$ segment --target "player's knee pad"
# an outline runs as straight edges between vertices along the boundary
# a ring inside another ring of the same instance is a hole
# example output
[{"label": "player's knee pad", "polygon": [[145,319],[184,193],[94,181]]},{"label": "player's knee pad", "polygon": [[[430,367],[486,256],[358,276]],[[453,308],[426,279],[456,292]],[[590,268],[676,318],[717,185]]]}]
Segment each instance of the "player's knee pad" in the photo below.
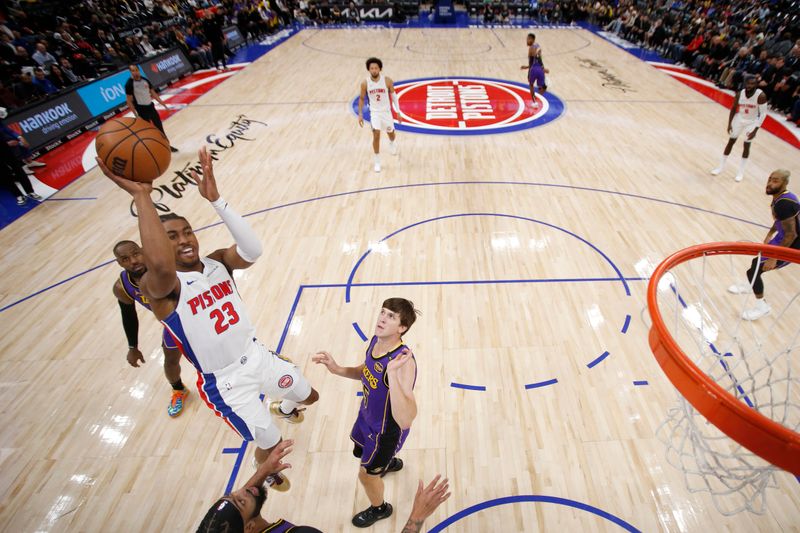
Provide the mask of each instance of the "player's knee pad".
[{"label": "player's knee pad", "polygon": [[281,433],[275,424],[270,424],[267,428],[259,427],[255,427],[254,441],[258,447],[265,450],[273,447],[279,443],[281,439]]}]

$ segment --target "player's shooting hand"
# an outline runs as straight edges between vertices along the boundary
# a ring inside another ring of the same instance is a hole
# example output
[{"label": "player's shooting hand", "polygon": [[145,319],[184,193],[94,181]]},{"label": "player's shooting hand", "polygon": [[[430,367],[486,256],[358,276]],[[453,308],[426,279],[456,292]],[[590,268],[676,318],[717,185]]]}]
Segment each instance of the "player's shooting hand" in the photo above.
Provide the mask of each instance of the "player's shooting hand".
[{"label": "player's shooting hand", "polygon": [[140,364],[138,363],[145,364],[145,360],[141,351],[137,348],[130,348],[127,354],[127,362],[133,367],[139,368]]},{"label": "player's shooting hand", "polygon": [[100,158],[95,157],[98,166],[105,175],[121,188],[133,196],[140,194],[143,194],[149,196],[152,190],[152,183],[142,183],[127,179],[112,172]]},{"label": "player's shooting hand", "polygon": [[312,356],[312,361],[318,364],[322,364],[327,367],[330,372],[335,374],[339,374],[340,367],[330,353],[323,351],[321,351]]},{"label": "player's shooting hand", "polygon": [[412,355],[410,351],[406,347],[401,354],[392,360],[387,364],[387,372],[395,372],[407,364],[412,359]]},{"label": "player's shooting hand", "polygon": [[762,268],[762,272],[764,272],[772,270],[776,268],[777,266],[777,259],[768,259],[763,263]]},{"label": "player's shooting hand", "polygon": [[284,440],[274,447],[265,462],[260,465],[259,468],[260,473],[267,475],[275,474],[284,470],[291,468],[291,464],[282,462],[282,459],[291,453],[294,442],[293,440]]},{"label": "player's shooting hand", "polygon": [[198,155],[202,171],[202,179],[193,169],[191,172],[192,177],[197,183],[199,191],[202,197],[206,199],[210,202],[216,201],[220,196],[218,191],[213,169],[213,161],[205,146],[198,151]]},{"label": "player's shooting hand", "polygon": [[451,494],[448,490],[450,481],[446,478],[440,482],[440,475],[438,475],[424,488],[422,480],[419,481],[409,520],[419,521],[423,521],[429,517],[435,510],[438,506],[449,498]]}]

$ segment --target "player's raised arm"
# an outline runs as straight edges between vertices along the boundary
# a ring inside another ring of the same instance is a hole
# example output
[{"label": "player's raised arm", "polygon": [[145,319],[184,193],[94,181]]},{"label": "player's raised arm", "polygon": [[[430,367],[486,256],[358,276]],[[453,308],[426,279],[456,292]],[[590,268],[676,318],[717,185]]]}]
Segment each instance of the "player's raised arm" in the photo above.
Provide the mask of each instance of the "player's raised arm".
[{"label": "player's raised arm", "polygon": [[202,167],[202,177],[192,170],[192,177],[197,182],[200,195],[210,202],[234,238],[236,244],[230,247],[213,252],[209,257],[223,263],[229,270],[249,268],[263,253],[263,247],[258,237],[250,226],[219,194],[213,170],[213,161],[204,146],[198,152],[199,159]]},{"label": "player's raised arm", "polygon": [[126,179],[113,173],[103,162],[100,158],[96,158],[99,167],[107,177],[132,196],[138,215],[138,223],[142,244],[148,251],[145,257],[145,262],[148,270],[143,276],[141,282],[142,289],[150,298],[160,299],[165,297],[174,291],[178,285],[176,270],[174,248],[167,235],[156,211],[150,196],[153,186],[149,183],[142,183]]},{"label": "player's raised arm", "polygon": [[416,371],[416,364],[409,349],[405,349],[399,356],[389,362],[386,369],[389,385],[392,414],[401,430],[409,429],[417,413],[417,407],[413,392],[413,388]]},{"label": "player's raised arm", "polygon": [[330,372],[336,375],[356,380],[360,380],[364,365],[359,365],[355,367],[342,367],[337,363],[330,353],[323,351],[321,351],[312,356],[312,361],[318,364],[322,364],[327,367]]},{"label": "player's raised arm", "polygon": [[359,126],[363,128],[363,108],[367,90],[367,86],[366,81],[361,82],[359,98],[358,107],[358,118]]}]

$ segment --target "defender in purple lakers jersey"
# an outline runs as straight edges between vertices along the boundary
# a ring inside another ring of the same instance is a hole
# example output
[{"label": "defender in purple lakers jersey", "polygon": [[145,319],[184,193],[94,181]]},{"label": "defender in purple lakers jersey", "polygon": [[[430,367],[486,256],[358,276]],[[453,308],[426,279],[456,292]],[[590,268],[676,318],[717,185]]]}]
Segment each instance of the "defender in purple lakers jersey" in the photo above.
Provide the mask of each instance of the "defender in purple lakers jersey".
[{"label": "defender in purple lakers jersey", "polygon": [[535,42],[535,34],[529,33],[526,39],[528,50],[528,64],[521,67],[522,70],[528,70],[528,82],[532,101],[534,106],[538,105],[535,95],[535,87],[538,87],[541,94],[545,93],[547,89],[545,74],[549,71],[543,66],[541,46]]},{"label": "defender in purple lakers jersey", "polygon": [[395,456],[403,446],[417,412],[413,391],[416,380],[416,361],[409,347],[404,344],[401,337],[414,324],[418,312],[410,301],[400,298],[391,298],[383,302],[373,336],[366,350],[364,363],[355,367],[340,367],[329,352],[319,352],[312,358],[316,363],[323,364],[334,374],[361,381],[363,396],[358,416],[351,432],[351,439],[354,443],[354,455],[362,460],[358,479],[364,487],[371,504],[369,508],[355,515],[351,522],[357,527],[368,527],[378,520],[389,517],[392,513],[392,506],[384,500],[384,487],[382,478],[386,473],[401,470],[403,462]]},{"label": "defender in purple lakers jersey", "polygon": [[[118,301],[122,317],[123,326],[128,342],[127,362],[134,368],[145,362],[142,352],[138,349],[138,317],[135,307],[136,302],[149,311],[152,311],[149,301],[142,293],[137,283],[147,270],[141,246],[132,241],[125,240],[117,243],[112,250],[117,262],[123,269],[113,287],[113,292]],[[189,392],[182,382],[180,362],[181,354],[172,338],[165,329],[162,335],[162,348],[164,355],[164,373],[172,388],[172,394],[168,409],[168,415],[173,418],[181,413]]]},{"label": "defender in purple lakers jersey", "polygon": [[[800,249],[800,202],[797,195],[787,190],[790,174],[788,170],[779,169],[771,173],[768,179],[765,192],[772,197],[771,207],[773,223],[763,242],[772,245]],[[768,314],[771,308],[764,298],[764,286],[762,278],[762,273],[787,266],[788,262],[758,256],[753,259],[750,267],[747,272],[747,283],[733,285],[727,290],[736,294],[744,294],[752,290],[756,298],[754,307],[744,310],[742,316],[746,320],[756,320]]]}]

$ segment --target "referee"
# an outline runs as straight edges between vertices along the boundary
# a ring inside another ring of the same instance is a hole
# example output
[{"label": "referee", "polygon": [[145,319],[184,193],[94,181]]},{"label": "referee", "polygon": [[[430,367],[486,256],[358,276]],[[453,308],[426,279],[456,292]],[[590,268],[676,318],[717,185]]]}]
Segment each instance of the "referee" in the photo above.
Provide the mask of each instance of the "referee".
[{"label": "referee", "polygon": [[[126,82],[125,88],[127,104],[136,117],[150,122],[162,132],[166,136],[162,122],[153,102],[154,99],[160,103],[165,109],[167,106],[160,97],[147,78],[143,77],[138,67],[132,64],[129,68],[132,77]],[[171,152],[178,152],[178,149],[170,145]]]}]

